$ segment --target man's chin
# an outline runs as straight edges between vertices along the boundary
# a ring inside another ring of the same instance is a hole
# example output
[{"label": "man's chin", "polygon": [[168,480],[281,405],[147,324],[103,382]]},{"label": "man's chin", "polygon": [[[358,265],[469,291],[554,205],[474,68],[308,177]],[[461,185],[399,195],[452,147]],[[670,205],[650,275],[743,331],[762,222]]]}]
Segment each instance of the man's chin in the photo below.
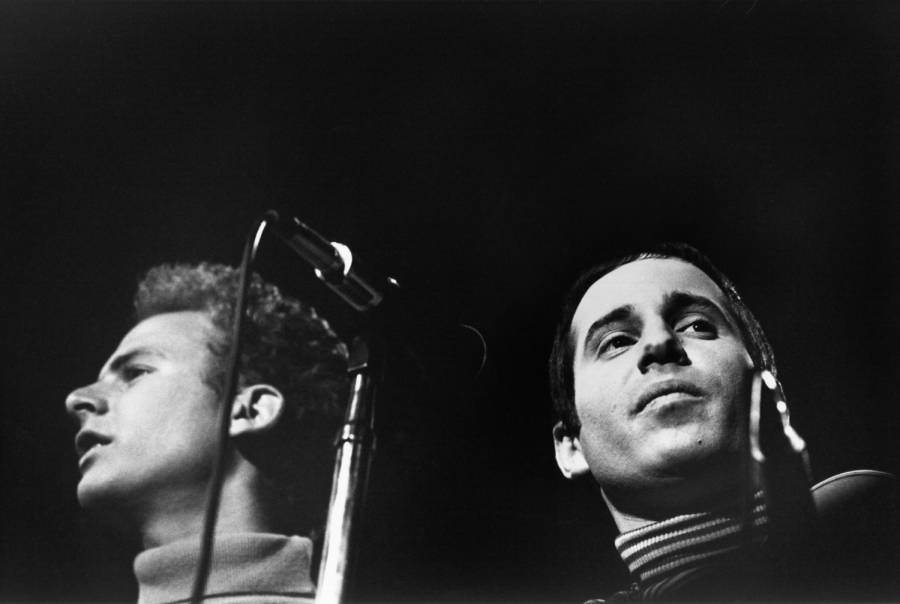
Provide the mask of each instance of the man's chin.
[{"label": "man's chin", "polygon": [[643,456],[649,464],[661,469],[671,468],[677,470],[685,465],[704,464],[719,457],[732,457],[739,448],[739,440],[727,427],[695,424],[672,429],[660,429],[647,434],[641,446],[644,452]]},{"label": "man's chin", "polygon": [[661,475],[672,475],[676,476],[691,475],[697,470],[711,463],[715,464],[719,458],[728,456],[728,452],[713,444],[702,443],[697,445],[672,447],[660,452],[654,465],[658,468]]},{"label": "man's chin", "polygon": [[103,489],[100,485],[96,485],[88,482],[84,479],[77,486],[77,496],[80,506],[86,510],[93,510],[103,506],[104,500],[109,499],[109,495],[104,492],[108,489]]},{"label": "man's chin", "polygon": [[126,508],[126,494],[121,487],[114,481],[102,479],[98,476],[87,473],[82,478],[77,487],[77,496],[80,506],[84,509],[91,512],[110,511]]},{"label": "man's chin", "polygon": [[696,434],[687,439],[685,433],[674,435],[656,434],[644,441],[643,454],[638,453],[634,458],[637,462],[632,471],[631,489],[644,489],[651,491],[657,488],[669,488],[687,484],[699,485],[701,490],[716,491],[722,481],[733,481],[739,472],[740,464],[740,457],[738,449],[732,439],[726,438],[722,433]]}]

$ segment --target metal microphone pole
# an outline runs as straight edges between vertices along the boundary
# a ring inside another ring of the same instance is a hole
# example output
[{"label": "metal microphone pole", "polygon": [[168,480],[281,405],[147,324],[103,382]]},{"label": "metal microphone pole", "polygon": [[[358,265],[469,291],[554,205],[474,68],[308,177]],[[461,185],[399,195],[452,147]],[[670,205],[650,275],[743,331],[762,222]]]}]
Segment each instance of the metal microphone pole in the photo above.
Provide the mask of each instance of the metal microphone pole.
[{"label": "metal microphone pole", "polygon": [[359,337],[353,341],[350,353],[348,371],[351,378],[351,391],[344,424],[336,442],[336,456],[322,556],[317,584],[316,599],[317,604],[338,604],[342,601],[349,578],[349,570],[354,552],[351,548],[353,531],[361,510],[374,448],[373,414],[380,361],[378,347],[370,348],[367,338]]},{"label": "metal microphone pole", "polygon": [[356,311],[368,314],[371,318],[368,332],[355,338],[351,346],[348,364],[351,388],[344,424],[336,440],[336,458],[316,595],[316,604],[338,604],[342,602],[349,578],[349,571],[353,556],[354,533],[365,493],[375,442],[373,423],[377,385],[382,378],[386,353],[382,335],[374,324],[387,292],[397,288],[396,280],[388,278],[373,286],[354,271],[352,252],[346,246],[329,241],[294,217],[288,225],[281,224],[276,231],[282,240],[313,267],[317,277]]}]

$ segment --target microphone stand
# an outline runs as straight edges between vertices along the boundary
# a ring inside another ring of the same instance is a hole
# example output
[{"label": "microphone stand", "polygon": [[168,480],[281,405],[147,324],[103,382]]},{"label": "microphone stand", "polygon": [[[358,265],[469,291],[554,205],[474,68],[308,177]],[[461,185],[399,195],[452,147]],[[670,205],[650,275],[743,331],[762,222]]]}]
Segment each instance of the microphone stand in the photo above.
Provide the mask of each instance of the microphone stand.
[{"label": "microphone stand", "polygon": [[343,426],[335,441],[336,455],[316,597],[316,604],[340,604],[346,591],[353,554],[353,533],[360,514],[375,446],[374,411],[377,386],[383,379],[388,349],[388,329],[394,326],[401,293],[397,281],[387,276],[368,281],[355,269],[351,250],[345,245],[327,240],[295,217],[285,225],[274,210],[269,210],[256,222],[246,243],[241,268],[241,279],[233,324],[228,383],[222,406],[219,451],[210,486],[200,559],[191,598],[192,603],[201,602],[210,568],[215,525],[221,491],[230,413],[230,403],[236,391],[242,327],[245,313],[247,290],[253,263],[265,228],[271,223],[279,239],[308,263],[318,278],[349,306],[367,318],[367,331],[354,339],[349,351],[348,366],[351,388]]},{"label": "microphone stand", "polygon": [[336,440],[336,458],[316,595],[316,604],[337,604],[341,602],[348,582],[351,559],[351,537],[361,509],[361,502],[364,497],[375,444],[373,425],[376,385],[379,379],[382,359],[380,346],[369,346],[376,341],[369,337],[359,336],[353,341],[349,356],[348,373],[351,378],[351,391],[343,427]]},{"label": "microphone stand", "polygon": [[390,327],[384,315],[385,295],[393,295],[399,286],[391,277],[377,280],[372,284],[360,276],[355,269],[351,250],[345,245],[329,241],[294,217],[274,230],[281,240],[312,267],[317,277],[350,307],[368,317],[368,332],[355,338],[351,346],[348,362],[348,374],[352,383],[344,424],[335,442],[336,455],[316,597],[316,604],[340,604],[346,591],[353,554],[353,534],[362,506],[375,445],[374,424],[374,409],[377,385],[383,377],[387,349],[383,335],[386,327]]}]

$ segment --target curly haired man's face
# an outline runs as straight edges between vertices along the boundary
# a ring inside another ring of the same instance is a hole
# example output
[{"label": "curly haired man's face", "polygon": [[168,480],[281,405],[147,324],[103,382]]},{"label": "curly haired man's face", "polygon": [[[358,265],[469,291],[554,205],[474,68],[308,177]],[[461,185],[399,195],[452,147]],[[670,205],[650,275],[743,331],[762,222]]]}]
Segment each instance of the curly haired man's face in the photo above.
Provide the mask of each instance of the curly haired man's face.
[{"label": "curly haired man's face", "polygon": [[148,506],[188,506],[203,502],[206,485],[215,454],[218,395],[204,379],[211,356],[207,343],[216,329],[204,312],[185,311],[152,316],[135,326],[124,338],[102,369],[97,382],[73,391],[66,400],[67,411],[79,421],[80,429],[75,441],[79,467],[82,477],[78,486],[78,500],[87,508],[109,508],[138,511]]},{"label": "curly haired man's face", "polygon": [[572,331],[576,344],[573,367],[575,404],[582,426],[577,440],[587,468],[601,485],[638,490],[682,475],[691,468],[703,467],[738,448],[739,411],[748,394],[751,361],[737,327],[726,309],[724,294],[706,274],[687,262],[669,258],[638,260],[618,268],[596,281],[586,292],[573,316]]}]

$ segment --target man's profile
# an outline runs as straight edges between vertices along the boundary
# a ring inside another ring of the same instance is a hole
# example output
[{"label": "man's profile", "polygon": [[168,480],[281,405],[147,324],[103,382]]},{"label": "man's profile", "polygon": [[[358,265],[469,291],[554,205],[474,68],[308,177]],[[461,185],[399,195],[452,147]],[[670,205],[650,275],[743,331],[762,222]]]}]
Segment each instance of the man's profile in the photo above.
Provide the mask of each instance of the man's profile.
[{"label": "man's profile", "polygon": [[[83,508],[131,528],[144,546],[134,563],[142,603],[188,599],[200,543],[208,482],[216,451],[216,430],[239,273],[230,267],[204,263],[197,265],[161,265],[150,270],[139,285],[135,300],[136,322],[102,368],[96,382],[72,391],[65,404],[80,425],[75,441],[80,472],[77,497]],[[332,468],[330,444],[344,411],[346,384],[346,348],[317,312],[254,275],[250,285],[238,389],[231,406],[228,467],[224,479],[212,569],[205,594],[216,601],[305,601],[315,592],[310,572],[313,544],[307,536],[316,530],[325,514]]]},{"label": "man's profile", "polygon": [[[558,467],[566,478],[589,476],[596,482],[620,532],[615,544],[634,581],[630,590],[616,595],[636,599],[766,598],[803,595],[778,583],[777,555],[767,549],[769,523],[761,491],[748,508],[743,494],[763,488],[742,466],[747,458],[747,416],[754,372],[766,370],[776,375],[773,351],[760,326],[729,280],[698,252],[686,245],[669,245],[654,251],[626,256],[584,272],[566,296],[550,360],[550,378],[558,422],[553,429]],[[827,517],[842,517],[828,499],[830,504],[820,512]],[[860,477],[875,482],[893,482],[874,472]],[[885,578],[874,569],[866,576],[874,582]],[[889,557],[869,566],[881,568],[891,563]],[[850,592],[855,598],[878,590]],[[859,535],[873,528],[867,525],[860,528]]]}]

